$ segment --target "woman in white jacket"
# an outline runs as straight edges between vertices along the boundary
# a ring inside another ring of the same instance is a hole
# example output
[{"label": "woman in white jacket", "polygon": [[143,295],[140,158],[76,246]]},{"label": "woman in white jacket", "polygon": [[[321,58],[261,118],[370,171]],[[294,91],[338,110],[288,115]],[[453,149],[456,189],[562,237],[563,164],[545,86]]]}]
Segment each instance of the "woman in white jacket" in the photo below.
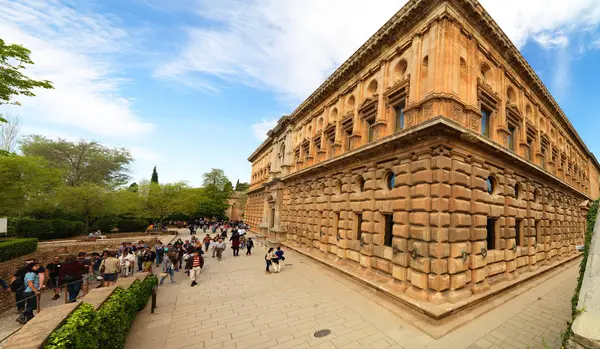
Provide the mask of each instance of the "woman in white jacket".
[{"label": "woman in white jacket", "polygon": [[125,265],[126,269],[126,276],[133,275],[135,270],[136,269],[134,269],[137,257],[135,255],[132,250],[129,250],[129,252],[126,256],[126,261]]}]

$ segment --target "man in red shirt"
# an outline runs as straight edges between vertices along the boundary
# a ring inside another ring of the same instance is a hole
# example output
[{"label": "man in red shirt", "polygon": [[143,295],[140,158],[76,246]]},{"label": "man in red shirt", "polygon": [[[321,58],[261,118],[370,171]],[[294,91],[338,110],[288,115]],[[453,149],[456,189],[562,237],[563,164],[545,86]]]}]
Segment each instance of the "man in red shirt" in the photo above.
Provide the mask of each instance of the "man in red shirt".
[{"label": "man in red shirt", "polygon": [[197,285],[197,281],[199,280],[201,270],[203,266],[204,262],[203,258],[201,255],[202,251],[201,247],[200,249],[195,249],[193,256],[193,258],[188,259],[188,263],[191,263],[190,275],[191,285],[192,287]]}]

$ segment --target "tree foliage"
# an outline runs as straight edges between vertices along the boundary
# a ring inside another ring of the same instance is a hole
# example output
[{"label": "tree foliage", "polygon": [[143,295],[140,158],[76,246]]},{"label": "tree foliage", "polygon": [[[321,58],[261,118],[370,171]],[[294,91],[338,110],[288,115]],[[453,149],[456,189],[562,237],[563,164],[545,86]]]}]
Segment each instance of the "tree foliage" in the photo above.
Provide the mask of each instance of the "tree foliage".
[{"label": "tree foliage", "polygon": [[[21,118],[17,115],[7,115],[4,123],[0,123],[0,150],[10,153],[12,153],[16,151],[18,139],[20,135],[21,129]],[[0,116],[1,119],[1,113]]]},{"label": "tree foliage", "polygon": [[138,193],[140,197],[140,212],[142,217],[155,219],[161,223],[165,217],[177,212],[181,212],[182,206],[182,194],[186,186],[183,182],[162,184],[145,181],[139,184]]},{"label": "tree foliage", "polygon": [[16,215],[21,214],[31,209],[48,196],[54,194],[61,181],[62,175],[61,171],[51,166],[46,160],[33,157],[10,155],[0,156],[0,216],[7,215]]},{"label": "tree foliage", "polygon": [[245,182],[241,182],[240,184],[239,179],[235,187],[235,191],[245,192],[249,189],[250,185],[250,183]]},{"label": "tree foliage", "polygon": [[[51,82],[47,80],[34,80],[23,74],[22,70],[26,69],[26,65],[30,65],[34,64],[30,57],[31,51],[24,47],[16,44],[8,45],[0,38],[0,105],[5,104],[19,104],[19,102],[12,102],[13,97],[21,95],[26,96],[36,96],[31,90],[37,87],[47,89],[52,89],[53,87]],[[6,122],[6,120],[0,117],[0,122]]]},{"label": "tree foliage", "polygon": [[91,183],[85,183],[77,187],[65,186],[61,187],[57,196],[59,205],[64,209],[70,212],[81,215],[85,221],[85,232],[89,232],[90,223],[92,223],[101,217],[111,214],[111,192],[105,188],[97,184]]},{"label": "tree foliage", "polygon": [[57,167],[65,171],[65,180],[68,186],[78,186],[88,182],[100,185],[117,186],[125,184],[129,178],[128,171],[128,165],[134,160],[128,150],[121,148],[110,149],[96,142],[85,141],[71,142],[61,139],[54,141],[38,135],[32,135],[24,138],[21,144],[21,149],[24,155],[42,157]]},{"label": "tree foliage", "polygon": [[151,177],[151,183],[159,183],[157,170],[156,167],[157,166],[154,166],[153,171]]}]

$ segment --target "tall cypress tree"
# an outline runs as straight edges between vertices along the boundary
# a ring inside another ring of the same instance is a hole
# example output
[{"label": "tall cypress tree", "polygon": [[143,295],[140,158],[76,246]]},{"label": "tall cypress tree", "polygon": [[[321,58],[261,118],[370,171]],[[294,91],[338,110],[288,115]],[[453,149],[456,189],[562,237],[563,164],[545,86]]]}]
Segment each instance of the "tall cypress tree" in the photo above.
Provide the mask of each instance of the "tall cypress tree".
[{"label": "tall cypress tree", "polygon": [[158,180],[158,174],[156,168],[156,166],[154,166],[154,167],[151,179],[151,183],[156,183],[160,182]]}]

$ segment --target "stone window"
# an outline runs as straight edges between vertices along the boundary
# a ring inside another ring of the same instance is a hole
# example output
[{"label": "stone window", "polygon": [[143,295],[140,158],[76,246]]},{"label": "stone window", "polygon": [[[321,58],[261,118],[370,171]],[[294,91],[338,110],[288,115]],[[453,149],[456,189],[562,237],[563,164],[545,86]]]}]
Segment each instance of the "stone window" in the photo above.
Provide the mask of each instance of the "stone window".
[{"label": "stone window", "polygon": [[377,80],[372,80],[369,84],[367,88],[367,97],[371,97],[377,94],[378,86]]},{"label": "stone window", "polygon": [[532,139],[528,137],[527,140],[526,157],[527,159],[531,161],[532,160],[533,148],[532,150],[533,145],[533,141]]},{"label": "stone window", "polygon": [[337,108],[333,108],[331,112],[330,111],[330,115],[329,122],[331,123],[336,121],[337,119],[338,112]]},{"label": "stone window", "polygon": [[492,113],[491,110],[484,106],[482,106],[481,109],[481,135],[488,137],[490,136],[490,118]]},{"label": "stone window", "polygon": [[385,181],[387,186],[387,189],[390,190],[394,189],[395,185],[395,177],[396,177],[394,173],[390,171],[390,172],[387,173],[385,177]]},{"label": "stone window", "polygon": [[334,187],[334,193],[337,194],[341,194],[342,187],[342,183],[341,180],[337,180]]},{"label": "stone window", "polygon": [[407,70],[407,62],[405,59],[401,59],[396,65],[394,68],[394,80],[397,81],[403,79],[404,76]]},{"label": "stone window", "polygon": [[355,222],[355,227],[354,227],[356,239],[359,240],[361,239],[362,231],[361,226],[362,228],[362,223],[363,219],[362,217],[362,213],[355,213],[355,218],[354,216]]},{"label": "stone window", "polygon": [[515,240],[517,245],[522,246],[524,246],[523,238],[521,234],[522,229],[522,219],[516,219],[515,222],[515,232],[516,236]]},{"label": "stone window", "polygon": [[404,129],[405,122],[404,124],[405,119],[404,115],[405,101],[403,100],[398,104],[394,106],[395,118],[395,130],[396,132],[401,130]]},{"label": "stone window", "polygon": [[335,212],[334,215],[333,228],[333,232],[336,237],[339,233],[339,226],[340,214],[339,212]]},{"label": "stone window", "polygon": [[540,201],[541,196],[539,190],[537,189],[535,189],[533,193],[533,200],[535,203],[539,203]]},{"label": "stone window", "polygon": [[354,110],[355,104],[355,99],[354,95],[352,95],[348,98],[347,103],[347,112]]},{"label": "stone window", "polygon": [[363,177],[359,175],[357,178],[357,183],[358,192],[363,192],[364,190],[365,181]]},{"label": "stone window", "polygon": [[374,138],[373,127],[375,120],[373,119],[368,119],[370,120],[365,120],[367,135],[367,140],[368,142],[372,142]]},{"label": "stone window", "polygon": [[488,250],[492,250],[496,249],[496,234],[495,232],[497,219],[489,218],[487,220],[486,229],[487,233],[486,238],[487,248]]},{"label": "stone window", "polygon": [[351,150],[351,140],[352,130],[350,129],[346,130],[345,131],[345,140],[344,138],[345,144],[345,150],[347,151]]},{"label": "stone window", "polygon": [[509,124],[508,127],[509,134],[508,137],[508,146],[511,150],[515,151],[516,135],[516,131],[517,127],[515,125]]},{"label": "stone window", "polygon": [[494,193],[496,189],[496,180],[493,176],[489,176],[486,180],[486,189],[489,194],[494,194]]},{"label": "stone window", "polygon": [[514,187],[515,197],[518,200],[522,198],[521,187],[520,183],[516,183]]},{"label": "stone window", "polygon": [[517,102],[516,94],[514,90],[510,85],[507,89],[507,103],[510,104],[516,104]]},{"label": "stone window", "polygon": [[480,76],[481,80],[489,84],[490,84],[491,76],[491,71],[490,67],[486,63],[482,63],[480,69]]},{"label": "stone window", "polygon": [[383,242],[384,246],[388,246],[390,247],[392,246],[393,238],[393,228],[394,224],[393,219],[393,215],[391,214],[384,214],[385,222],[384,240]]},{"label": "stone window", "polygon": [[542,225],[541,220],[536,220],[535,223],[536,239],[536,243],[539,244],[543,243],[542,238]]}]

